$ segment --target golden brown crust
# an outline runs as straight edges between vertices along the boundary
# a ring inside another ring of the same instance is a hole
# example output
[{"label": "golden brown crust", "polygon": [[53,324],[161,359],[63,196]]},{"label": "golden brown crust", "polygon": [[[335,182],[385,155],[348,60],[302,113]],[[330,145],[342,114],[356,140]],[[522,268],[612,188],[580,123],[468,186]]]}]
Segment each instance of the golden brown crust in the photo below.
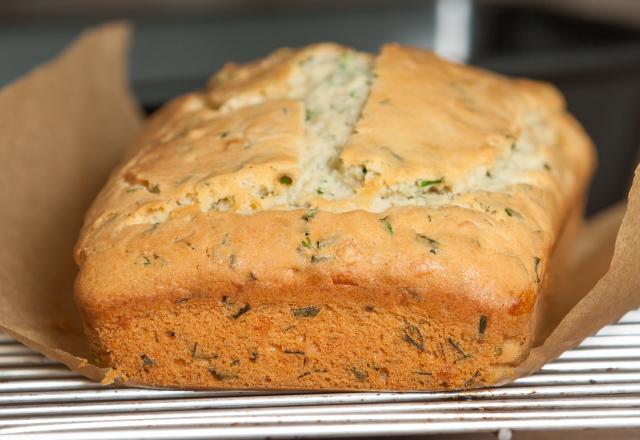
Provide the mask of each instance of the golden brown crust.
[{"label": "golden brown crust", "polygon": [[[89,213],[75,252],[81,270],[76,283],[76,298],[94,349],[104,363],[117,367],[140,383],[165,386],[256,388],[405,389],[442,389],[480,386],[498,382],[528,353],[550,256],[570,212],[580,205],[594,160],[592,145],[580,127],[565,111],[562,97],[550,86],[524,80],[511,80],[472,68],[447,63],[429,53],[394,45],[386,46],[375,62],[376,81],[342,158],[345,167],[366,164],[378,172],[349,200],[311,199],[318,210],[287,208],[262,210],[246,189],[248,184],[277,188],[280,176],[298,177],[298,152],[305,139],[304,104],[286,95],[291,75],[308,55],[339,50],[337,45],[317,45],[297,51],[284,50],[250,66],[230,66],[214,77],[207,92],[179,98],[149,122],[132,159],[114,174]],[[398,183],[443,176],[458,190],[452,202],[429,206],[395,206],[376,213],[371,204],[375,194]],[[546,167],[522,172],[525,180],[494,187],[474,187],[466,183],[475,169],[494,170],[524,136],[527,131]],[[202,209],[227,194],[259,207],[250,215],[218,209]],[[555,135],[554,144],[536,136],[532,114]],[[256,105],[229,105],[239,96]],[[193,343],[211,356],[193,356]],[[294,310],[310,310],[309,316],[297,316]],[[255,95],[269,98],[254,102]],[[262,355],[252,360],[254,349]]]}]

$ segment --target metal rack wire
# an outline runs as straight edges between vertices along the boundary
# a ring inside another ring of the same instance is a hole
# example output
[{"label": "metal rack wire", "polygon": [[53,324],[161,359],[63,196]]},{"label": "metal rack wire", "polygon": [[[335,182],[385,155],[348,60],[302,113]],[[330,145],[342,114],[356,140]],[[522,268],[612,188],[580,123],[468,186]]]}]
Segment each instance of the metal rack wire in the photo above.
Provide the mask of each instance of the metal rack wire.
[{"label": "metal rack wire", "polygon": [[308,438],[397,434],[452,433],[527,429],[640,428],[640,311],[633,311],[624,316],[618,324],[608,326],[535,374],[503,387],[459,392],[413,393],[330,393],[207,392],[133,389],[102,387],[41,356],[5,335],[0,335],[0,437],[9,438],[50,439],[120,439],[133,437],[142,439],[199,438]]}]

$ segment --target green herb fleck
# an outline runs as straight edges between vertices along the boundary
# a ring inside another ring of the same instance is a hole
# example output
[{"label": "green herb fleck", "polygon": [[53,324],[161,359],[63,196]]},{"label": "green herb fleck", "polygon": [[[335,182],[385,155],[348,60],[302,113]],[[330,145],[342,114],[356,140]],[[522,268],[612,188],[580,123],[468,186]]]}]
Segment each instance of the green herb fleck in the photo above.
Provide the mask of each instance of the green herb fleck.
[{"label": "green herb fleck", "polygon": [[330,258],[330,257],[319,255],[312,255],[310,259],[311,263],[314,264],[321,263],[329,260]]},{"label": "green herb fleck", "polygon": [[284,185],[291,185],[292,183],[292,179],[291,177],[286,175],[282,175],[279,179],[279,182]]},{"label": "green herb fleck", "polygon": [[246,304],[238,309],[231,317],[235,320],[237,319],[244,314],[248,312],[251,308],[250,304],[246,303],[248,304]]},{"label": "green herb fleck", "polygon": [[224,131],[220,133],[219,136],[221,139],[225,139],[229,135],[229,131]]},{"label": "green herb fleck", "polygon": [[249,359],[253,362],[254,362],[258,359],[259,355],[257,350],[255,349],[253,350],[252,350],[249,356]]},{"label": "green herb fleck", "polygon": [[136,186],[131,187],[126,190],[127,193],[129,193],[137,191],[143,188],[144,187],[140,185],[136,185]]},{"label": "green herb fleck", "polygon": [[416,238],[420,241],[426,242],[426,243],[430,248],[429,252],[435,255],[439,252],[440,248],[440,244],[438,241],[423,234],[418,233],[417,235],[416,233]]},{"label": "green herb fleck", "polygon": [[156,185],[152,185],[147,188],[149,192],[155,194],[159,194],[160,192],[160,188],[158,184],[154,184]]},{"label": "green herb fleck", "polygon": [[463,351],[458,342],[456,342],[453,338],[449,337],[448,336],[448,341],[449,343],[460,356],[456,361],[456,362],[470,358],[471,356]]},{"label": "green herb fleck", "polygon": [[151,265],[151,261],[148,256],[146,256],[146,255],[142,257],[142,265],[145,267],[147,267]]},{"label": "green herb fleck", "polygon": [[319,114],[319,112],[310,109],[306,109],[305,114],[305,120],[307,121],[311,121],[311,120],[316,118]]},{"label": "green herb fleck", "polygon": [[235,359],[232,359],[230,365],[232,366],[236,366],[240,364],[240,361],[241,360],[233,358]]},{"label": "green herb fleck", "polygon": [[307,306],[309,307],[297,308],[292,309],[292,312],[295,317],[313,317],[317,316],[321,309],[315,306]]},{"label": "green herb fleck", "polygon": [[416,348],[421,352],[425,351],[424,350],[424,341],[423,336],[418,328],[414,325],[406,321],[405,326],[403,333],[403,340]]},{"label": "green herb fleck", "polygon": [[194,343],[190,350],[190,355],[191,353],[192,358],[197,359],[211,360],[219,358],[217,354],[213,353],[209,355],[198,353],[198,342]]},{"label": "green herb fleck", "polygon": [[309,233],[305,233],[305,238],[301,241],[301,245],[306,248],[308,249],[312,249],[313,248],[313,244],[308,234]]},{"label": "green herb fleck", "polygon": [[310,375],[312,373],[308,371],[309,372],[305,372],[301,374],[297,377],[297,379],[301,379],[305,377]]},{"label": "green herb fleck", "polygon": [[418,185],[422,188],[425,188],[434,185],[440,184],[444,182],[446,178],[442,177],[441,178],[433,180],[421,180]]},{"label": "green herb fleck", "polygon": [[316,216],[317,212],[318,211],[314,208],[315,209],[311,209],[304,214],[302,215],[301,219],[308,222]]},{"label": "green herb fleck", "polygon": [[522,219],[523,217],[519,212],[511,208],[507,207],[505,209],[506,214],[510,217],[516,217]]},{"label": "green herb fleck", "polygon": [[483,336],[488,324],[488,320],[487,316],[484,315],[480,315],[478,327],[478,335]]},{"label": "green herb fleck", "polygon": [[208,368],[209,373],[217,380],[220,381],[224,381],[224,380],[237,378],[237,376],[233,374],[219,371],[214,368]]},{"label": "green herb fleck", "polygon": [[491,171],[487,170],[485,174],[487,176],[485,177],[491,178],[493,177]]},{"label": "green herb fleck", "polygon": [[360,370],[355,367],[351,367],[351,371],[359,382],[363,382],[367,379],[368,375],[366,372]]},{"label": "green herb fleck", "polygon": [[229,256],[229,260],[228,264],[229,268],[234,269],[235,269],[237,261],[237,260],[236,256],[233,254],[230,255]]},{"label": "green herb fleck", "polygon": [[551,171],[551,166],[547,163],[545,162],[543,165],[544,169],[548,171]]},{"label": "green herb fleck", "polygon": [[478,371],[476,371],[474,375],[469,379],[463,383],[463,388],[468,388],[473,385],[474,385],[475,381],[476,378],[480,376],[480,372]]},{"label": "green herb fleck", "polygon": [[415,374],[425,376],[432,376],[432,374],[431,372],[427,372],[418,370],[419,371],[415,371]]},{"label": "green herb fleck", "polygon": [[156,365],[156,361],[144,354],[141,355],[142,364],[144,369],[150,368]]},{"label": "green herb fleck", "polygon": [[323,190],[319,187],[316,189],[316,193],[319,195],[323,195],[324,194]]},{"label": "green herb fleck", "polygon": [[511,145],[511,150],[515,150],[516,148],[516,144],[514,141]]},{"label": "green herb fleck", "polygon": [[283,351],[281,351],[285,354],[298,355],[305,355],[305,352],[300,350],[283,349]]},{"label": "green herb fleck", "polygon": [[390,222],[390,220],[388,216],[386,216],[384,217],[379,219],[379,220],[383,225],[386,230],[389,234],[389,235],[393,235],[394,233],[393,227],[392,226]]},{"label": "green herb fleck", "polygon": [[536,280],[537,284],[540,284],[541,280],[540,271],[540,267],[541,259],[538,257],[534,257],[534,267],[536,276]]}]

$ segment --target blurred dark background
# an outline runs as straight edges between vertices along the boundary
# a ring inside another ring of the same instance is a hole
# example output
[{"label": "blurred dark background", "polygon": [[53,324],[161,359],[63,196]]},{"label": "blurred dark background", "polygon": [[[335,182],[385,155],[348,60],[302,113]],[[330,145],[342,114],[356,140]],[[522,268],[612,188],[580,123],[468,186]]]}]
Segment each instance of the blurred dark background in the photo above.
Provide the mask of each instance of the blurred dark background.
[{"label": "blurred dark background", "polygon": [[4,85],[54,55],[84,28],[108,20],[126,18],[135,24],[131,74],[135,92],[149,113],[176,94],[203,86],[208,76],[228,60],[244,61],[263,56],[278,46],[298,46],[317,41],[335,41],[373,52],[383,43],[393,41],[432,49],[449,58],[478,65],[510,75],[525,76],[552,82],[564,92],[571,110],[584,125],[598,147],[600,163],[591,191],[588,210],[592,213],[624,198],[640,155],[640,0],[582,0],[474,1],[470,0],[396,1],[334,0],[299,2],[294,1],[114,0],[2,0],[0,4],[0,85]]}]

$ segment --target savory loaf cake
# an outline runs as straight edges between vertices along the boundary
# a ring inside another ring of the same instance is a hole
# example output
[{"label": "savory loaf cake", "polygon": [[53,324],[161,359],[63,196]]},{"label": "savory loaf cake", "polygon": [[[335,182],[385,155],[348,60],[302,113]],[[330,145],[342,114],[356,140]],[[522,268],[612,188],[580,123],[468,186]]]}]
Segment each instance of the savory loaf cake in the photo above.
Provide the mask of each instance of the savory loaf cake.
[{"label": "savory loaf cake", "polygon": [[129,160],[115,171],[87,215],[75,254],[80,269],[75,295],[96,359],[129,379],[144,385],[198,388],[244,388],[429,390],[477,387],[502,382],[530,350],[550,274],[572,217],[578,217],[594,161],[593,147],[579,124],[566,112],[562,96],[549,85],[499,75],[442,60],[428,51],[391,44],[374,56],[334,44],[317,44],[298,50],[282,49],[261,60],[245,65],[229,64],[213,76],[205,90],[182,96],[154,114],[139,137]]}]

